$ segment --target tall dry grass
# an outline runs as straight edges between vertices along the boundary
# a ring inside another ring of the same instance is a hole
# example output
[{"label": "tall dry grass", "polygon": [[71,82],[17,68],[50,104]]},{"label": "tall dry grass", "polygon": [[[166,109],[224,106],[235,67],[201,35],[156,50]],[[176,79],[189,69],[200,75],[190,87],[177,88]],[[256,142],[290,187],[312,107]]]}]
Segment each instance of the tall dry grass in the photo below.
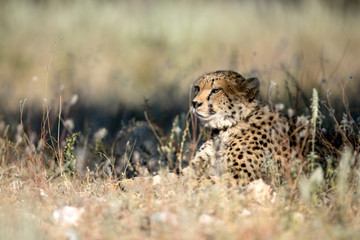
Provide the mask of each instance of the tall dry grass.
[{"label": "tall dry grass", "polygon": [[[360,32],[358,28],[359,16],[356,11],[345,13],[329,8],[327,4],[319,1],[306,1],[294,7],[276,2],[271,3],[250,1],[201,2],[179,1],[131,1],[75,1],[71,2],[55,1],[36,3],[32,1],[5,1],[1,9],[0,49],[1,95],[2,108],[13,112],[18,110],[18,100],[26,98],[41,104],[46,94],[52,100],[61,93],[66,100],[74,94],[79,94],[82,105],[106,109],[111,113],[116,112],[120,103],[133,108],[141,108],[146,98],[163,108],[182,107],[187,98],[189,85],[195,78],[203,73],[217,69],[233,69],[247,76],[258,76],[262,81],[263,89],[267,89],[271,81],[279,83],[278,95],[285,99],[283,88],[285,80],[296,79],[301,88],[308,90],[315,85],[322,90],[330,89],[334,96],[340,96],[339,85],[351,76],[354,82],[358,82]],[[352,83],[350,90],[355,88],[358,84]],[[354,91],[348,91],[349,95],[354,95]]]},{"label": "tall dry grass", "polygon": [[[293,5],[279,2],[243,1],[208,2],[176,1],[20,1],[3,1],[0,15],[0,239],[293,239],[358,239],[360,235],[359,198],[359,123],[356,115],[359,111],[357,103],[359,41],[358,16],[355,10],[342,12],[330,7],[323,1],[306,1]],[[244,188],[236,186],[230,187],[224,178],[214,184],[200,183],[185,175],[177,175],[192,157],[199,142],[207,137],[206,129],[198,130],[196,121],[187,114],[189,84],[201,74],[216,69],[233,69],[247,76],[258,76],[262,81],[263,96],[275,102],[281,100],[308,119],[312,119],[314,133],[319,132],[323,142],[311,138],[312,155],[294,161],[293,168],[289,168],[291,179],[283,179],[274,189],[257,182]],[[104,121],[107,115],[114,116],[122,107],[136,111],[147,109],[145,116],[128,122],[125,115],[114,117],[115,127],[111,128]],[[324,130],[335,130],[346,146],[331,145]],[[157,114],[164,109],[174,109],[180,116],[172,118],[165,114]],[[277,83],[270,96],[265,96],[272,81]],[[320,157],[314,149],[320,146],[328,148]],[[91,117],[84,115],[81,108],[92,108]],[[79,121],[83,123],[83,133],[77,133]],[[321,168],[318,163],[329,163]],[[345,110],[339,113],[339,105]],[[312,87],[317,89],[312,96]]]}]

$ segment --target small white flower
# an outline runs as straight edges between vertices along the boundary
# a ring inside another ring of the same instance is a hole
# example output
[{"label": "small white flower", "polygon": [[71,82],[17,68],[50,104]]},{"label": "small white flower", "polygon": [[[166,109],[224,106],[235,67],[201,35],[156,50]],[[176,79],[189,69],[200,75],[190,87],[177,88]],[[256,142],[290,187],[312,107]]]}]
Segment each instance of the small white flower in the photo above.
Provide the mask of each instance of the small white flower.
[{"label": "small white flower", "polygon": [[290,118],[294,116],[294,110],[290,108],[288,110],[288,115]]},{"label": "small white flower", "polygon": [[304,219],[304,215],[298,212],[296,212],[293,214],[293,218],[295,222],[299,223],[303,223],[305,218]]},{"label": "small white flower", "polygon": [[278,111],[282,111],[284,109],[284,105],[285,104],[279,103],[275,105],[275,110]]},{"label": "small white flower", "polygon": [[37,76],[33,76],[32,78],[32,82],[37,82],[38,81],[38,77]]},{"label": "small white flower", "polygon": [[298,116],[297,119],[297,124],[299,125],[303,125],[305,126],[309,124],[309,119],[308,121],[307,117],[303,116]]},{"label": "small white flower", "polygon": [[74,128],[74,121],[71,119],[67,119],[64,123],[65,127],[72,131]]},{"label": "small white flower", "polygon": [[60,226],[67,226],[71,225],[73,226],[77,226],[80,219],[82,215],[85,211],[84,208],[78,208],[69,206],[65,206],[61,208],[56,210],[52,213],[52,217],[55,223],[56,224]]},{"label": "small white flower", "polygon": [[176,126],[174,130],[175,134],[178,135],[181,133],[181,128],[178,126]]},{"label": "small white flower", "polygon": [[71,97],[70,104],[71,106],[76,104],[76,103],[78,100],[78,96],[79,95],[75,94]]},{"label": "small white flower", "polygon": [[199,223],[204,224],[210,224],[214,222],[214,218],[212,216],[205,214],[203,214],[199,216],[198,221]]},{"label": "small white flower", "polygon": [[134,162],[139,162],[140,160],[141,155],[140,154],[138,151],[134,151],[133,154],[133,158]]},{"label": "small white flower", "polygon": [[178,223],[177,216],[171,212],[163,211],[164,212],[159,212],[155,213],[150,217],[152,222],[157,223],[169,223],[173,225],[178,225]]},{"label": "small white flower", "polygon": [[48,193],[47,195],[43,189],[40,189],[40,196],[44,197],[48,197]]},{"label": "small white flower", "polygon": [[153,177],[152,185],[153,183],[153,185],[157,185],[161,183],[161,177],[158,175],[157,175]]},{"label": "small white flower", "polygon": [[307,134],[308,133],[306,129],[301,131],[300,131],[298,136],[301,138],[305,138]]},{"label": "small white flower", "polygon": [[270,109],[268,105],[267,105],[263,108],[264,114],[268,114],[270,111]]},{"label": "small white flower", "polygon": [[242,216],[246,216],[244,217],[249,216],[252,214],[249,210],[246,209],[242,209],[244,210],[239,214]]},{"label": "small white flower", "polygon": [[96,141],[103,139],[107,134],[107,129],[103,128],[100,129],[96,132],[94,138],[95,138],[95,142]]}]

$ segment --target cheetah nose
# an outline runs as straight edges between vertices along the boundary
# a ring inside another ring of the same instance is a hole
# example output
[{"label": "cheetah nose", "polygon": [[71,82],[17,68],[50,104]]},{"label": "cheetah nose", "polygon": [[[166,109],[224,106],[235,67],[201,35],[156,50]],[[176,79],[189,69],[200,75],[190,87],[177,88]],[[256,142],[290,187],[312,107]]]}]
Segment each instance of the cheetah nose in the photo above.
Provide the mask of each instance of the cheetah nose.
[{"label": "cheetah nose", "polygon": [[202,105],[202,103],[198,103],[197,101],[192,101],[193,108],[196,109]]}]

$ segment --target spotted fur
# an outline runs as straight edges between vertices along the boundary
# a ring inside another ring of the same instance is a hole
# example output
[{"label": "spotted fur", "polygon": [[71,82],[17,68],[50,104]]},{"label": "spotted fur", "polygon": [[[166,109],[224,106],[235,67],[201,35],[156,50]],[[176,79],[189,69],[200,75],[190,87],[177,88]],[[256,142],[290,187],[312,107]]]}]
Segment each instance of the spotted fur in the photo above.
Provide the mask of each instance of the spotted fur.
[{"label": "spotted fur", "polygon": [[290,149],[289,130],[289,125],[285,118],[278,113],[270,110],[269,106],[265,104],[260,100],[259,91],[260,81],[256,78],[252,78],[246,79],[238,73],[231,71],[217,71],[206,74],[194,82],[194,96],[192,102],[192,112],[200,121],[204,126],[212,129],[212,137],[201,146],[191,164],[198,175],[205,176],[216,176],[228,173],[238,182],[246,183],[260,178],[270,182],[269,166],[271,166],[270,161],[275,164],[277,170],[282,171],[288,161],[292,158]]}]

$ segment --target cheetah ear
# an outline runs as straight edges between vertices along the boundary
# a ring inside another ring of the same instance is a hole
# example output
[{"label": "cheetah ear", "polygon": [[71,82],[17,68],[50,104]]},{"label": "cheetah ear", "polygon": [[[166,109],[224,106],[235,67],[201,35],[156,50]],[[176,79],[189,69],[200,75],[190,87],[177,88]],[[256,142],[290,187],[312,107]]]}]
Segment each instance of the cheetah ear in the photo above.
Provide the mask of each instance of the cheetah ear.
[{"label": "cheetah ear", "polygon": [[260,82],[258,78],[250,78],[243,81],[242,82],[240,88],[240,90],[246,94],[245,97],[252,101],[253,99],[258,97],[259,93]]}]

